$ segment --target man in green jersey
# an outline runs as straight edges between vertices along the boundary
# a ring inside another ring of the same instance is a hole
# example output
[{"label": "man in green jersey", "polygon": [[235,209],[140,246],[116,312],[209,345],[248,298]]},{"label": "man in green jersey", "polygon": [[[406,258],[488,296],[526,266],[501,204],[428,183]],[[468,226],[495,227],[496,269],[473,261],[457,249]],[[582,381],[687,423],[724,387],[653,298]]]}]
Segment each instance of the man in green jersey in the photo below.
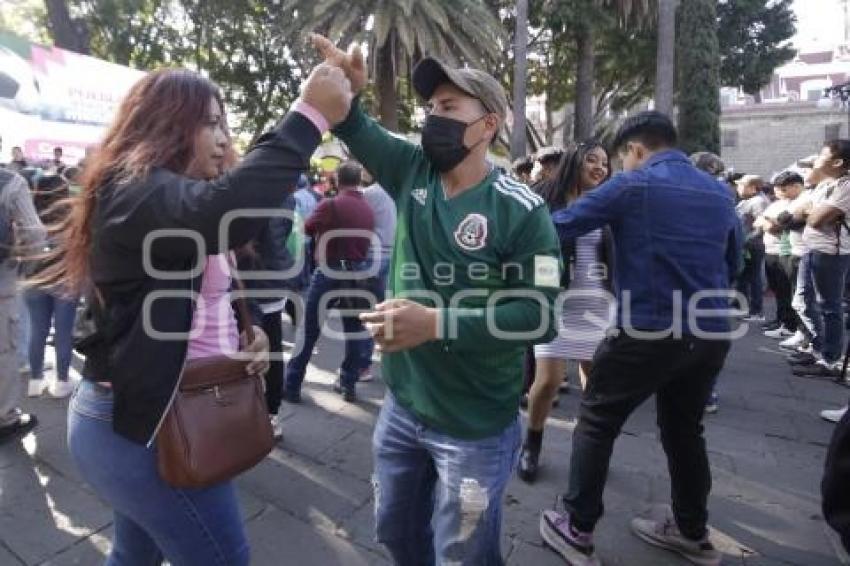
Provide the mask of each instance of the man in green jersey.
[{"label": "man in green jersey", "polygon": [[[399,565],[448,564],[501,565],[500,532],[503,493],[515,465],[520,444],[519,398],[522,386],[522,356],[528,344],[550,341],[555,335],[553,308],[560,279],[559,246],[547,208],[540,197],[494,168],[487,160],[487,150],[503,124],[507,110],[506,94],[496,80],[482,71],[452,68],[427,57],[413,71],[413,86],[429,107],[419,147],[391,134],[364,113],[358,102],[334,132],[395,200],[399,215],[387,300],[362,316],[384,353],[382,375],[389,389],[373,436],[377,535]],[[321,36],[313,36],[314,43],[328,61],[345,69],[356,91],[366,84],[366,71],[359,51],[347,55]]]}]

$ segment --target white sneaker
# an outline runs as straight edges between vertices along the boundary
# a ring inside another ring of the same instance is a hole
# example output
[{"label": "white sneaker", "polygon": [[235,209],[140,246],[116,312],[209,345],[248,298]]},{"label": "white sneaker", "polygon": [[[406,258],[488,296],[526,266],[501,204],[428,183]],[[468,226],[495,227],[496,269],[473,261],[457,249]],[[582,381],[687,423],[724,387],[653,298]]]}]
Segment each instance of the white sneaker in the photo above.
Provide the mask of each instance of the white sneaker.
[{"label": "white sneaker", "polygon": [[829,422],[838,423],[844,416],[849,409],[846,405],[843,409],[828,410],[824,410],[820,412],[821,418]]},{"label": "white sneaker", "polygon": [[766,322],[766,317],[761,314],[752,314],[745,316],[741,319],[746,322],[761,323]]},{"label": "white sneaker", "polygon": [[280,441],[283,437],[282,426],[282,422],[278,415],[270,415],[270,420],[273,432],[273,436],[276,441]]},{"label": "white sneaker", "polygon": [[806,340],[805,334],[801,331],[798,330],[794,335],[780,342],[779,347],[785,349],[791,350],[795,350],[805,344]]},{"label": "white sneaker", "polygon": [[374,381],[375,377],[372,371],[372,367],[371,365],[367,368],[363,369],[359,375],[358,380],[359,383],[365,383]]},{"label": "white sneaker", "polygon": [[49,388],[49,383],[44,379],[28,379],[28,397],[34,398],[42,396]]},{"label": "white sneaker", "polygon": [[70,380],[62,381],[57,379],[51,382],[48,388],[48,392],[51,397],[59,399],[68,397],[74,392],[74,385]]},{"label": "white sneaker", "polygon": [[638,517],[634,519],[631,524],[633,533],[649,544],[675,552],[694,564],[702,566],[720,566],[722,558],[721,553],[716,549],[707,535],[701,540],[697,541],[689,539],[682,535],[672,518],[668,518],[662,522]]},{"label": "white sneaker", "polygon": [[796,333],[790,331],[784,325],[774,330],[764,331],[764,336],[769,338],[780,339],[796,336]]}]

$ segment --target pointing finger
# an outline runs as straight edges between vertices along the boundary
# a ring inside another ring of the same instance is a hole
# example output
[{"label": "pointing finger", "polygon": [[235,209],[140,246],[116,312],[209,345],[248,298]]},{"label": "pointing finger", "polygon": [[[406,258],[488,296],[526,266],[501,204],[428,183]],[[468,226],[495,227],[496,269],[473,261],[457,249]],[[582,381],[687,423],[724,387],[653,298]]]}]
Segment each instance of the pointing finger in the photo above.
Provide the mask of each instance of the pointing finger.
[{"label": "pointing finger", "polygon": [[342,55],[344,55],[329,39],[319,34],[313,33],[309,36],[313,45],[326,60],[336,60]]}]

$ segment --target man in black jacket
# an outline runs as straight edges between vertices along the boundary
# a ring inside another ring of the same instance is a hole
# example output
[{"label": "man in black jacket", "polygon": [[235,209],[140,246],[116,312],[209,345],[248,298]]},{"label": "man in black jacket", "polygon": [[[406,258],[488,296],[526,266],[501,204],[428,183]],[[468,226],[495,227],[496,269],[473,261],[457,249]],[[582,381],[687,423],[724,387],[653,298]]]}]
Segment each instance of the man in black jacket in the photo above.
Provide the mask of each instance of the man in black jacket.
[{"label": "man in black jacket", "polygon": [[840,535],[844,549],[850,552],[850,491],[848,487],[850,483],[850,413],[845,412],[843,417],[839,422],[833,435],[828,451],[822,485],[822,509],[827,523]]},{"label": "man in black jacket", "polygon": [[295,291],[298,273],[293,270],[295,262],[287,248],[287,241],[292,231],[295,200],[294,195],[287,195],[282,206],[266,224],[255,239],[240,251],[238,266],[240,271],[264,272],[262,277],[248,277],[241,273],[248,292],[255,291],[251,297],[256,308],[255,315],[269,339],[270,365],[265,377],[266,388],[265,396],[275,438],[282,439],[282,424],[278,416],[282,398],[284,367],[282,355],[282,313],[286,304],[301,299]]}]

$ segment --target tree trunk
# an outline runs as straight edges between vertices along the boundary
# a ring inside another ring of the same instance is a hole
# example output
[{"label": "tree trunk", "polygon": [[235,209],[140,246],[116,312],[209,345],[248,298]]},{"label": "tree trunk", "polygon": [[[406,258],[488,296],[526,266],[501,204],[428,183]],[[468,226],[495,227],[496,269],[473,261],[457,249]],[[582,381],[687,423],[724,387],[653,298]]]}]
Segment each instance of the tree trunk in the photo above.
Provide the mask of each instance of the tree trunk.
[{"label": "tree trunk", "polygon": [[545,133],[546,145],[554,145],[554,134],[555,130],[554,117],[554,113],[552,108],[551,97],[547,97],[545,105],[546,130]]},{"label": "tree trunk", "polygon": [[676,79],[675,71],[676,51],[676,11],[678,4],[678,0],[659,0],[658,9],[658,39],[655,96],[655,106],[657,110],[671,117],[673,113],[673,103]]},{"label": "tree trunk", "polygon": [[378,102],[378,114],[382,125],[390,131],[398,131],[399,127],[398,112],[398,97],[396,87],[396,71],[394,61],[394,32],[391,32],[385,44],[377,48],[376,57],[376,91]]},{"label": "tree trunk", "polygon": [[528,15],[528,0],[516,0],[516,22],[514,58],[513,113],[513,133],[511,141],[511,159],[516,159],[526,154],[526,94],[527,72],[527,55],[528,33],[527,21]]},{"label": "tree trunk", "polygon": [[66,0],[44,0],[47,13],[48,25],[53,40],[56,47],[83,54],[90,54],[89,37],[87,28],[81,20],[71,18]]},{"label": "tree trunk", "polygon": [[579,142],[590,138],[593,134],[593,105],[595,64],[594,55],[593,34],[590,24],[583,24],[577,32],[577,50],[578,60],[576,77],[574,138]]}]

